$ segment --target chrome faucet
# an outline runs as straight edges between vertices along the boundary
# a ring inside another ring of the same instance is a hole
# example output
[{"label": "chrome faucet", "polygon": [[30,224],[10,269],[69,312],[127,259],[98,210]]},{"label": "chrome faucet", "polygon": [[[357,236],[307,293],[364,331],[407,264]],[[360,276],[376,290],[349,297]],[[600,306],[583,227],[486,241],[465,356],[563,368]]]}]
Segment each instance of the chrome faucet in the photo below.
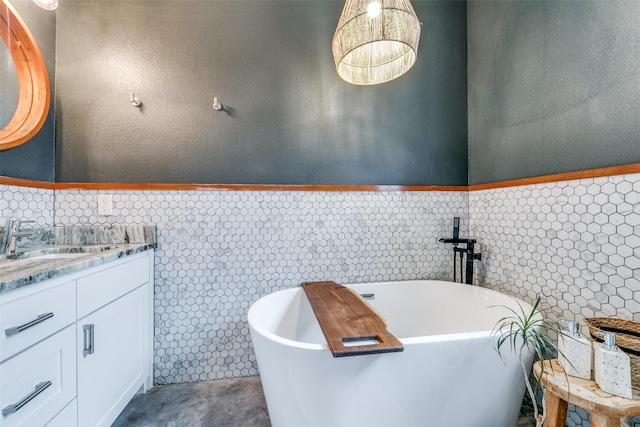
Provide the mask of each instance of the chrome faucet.
[{"label": "chrome faucet", "polygon": [[2,236],[2,241],[0,245],[0,254],[10,254],[15,252],[16,237],[29,236],[34,235],[34,230],[21,230],[21,225],[25,223],[34,223],[37,221],[31,220],[27,220],[23,221],[15,219],[8,219],[5,225],[4,232]]}]

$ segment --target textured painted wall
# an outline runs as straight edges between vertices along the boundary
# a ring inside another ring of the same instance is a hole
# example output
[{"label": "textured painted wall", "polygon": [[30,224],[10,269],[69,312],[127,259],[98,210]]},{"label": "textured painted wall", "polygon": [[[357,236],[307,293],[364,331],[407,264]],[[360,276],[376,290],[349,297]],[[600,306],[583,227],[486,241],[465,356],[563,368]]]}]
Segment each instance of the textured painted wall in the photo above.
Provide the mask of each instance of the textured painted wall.
[{"label": "textured painted wall", "polygon": [[637,107],[640,97],[640,58],[637,53],[640,43],[640,3],[624,1],[473,1],[468,3],[469,126],[469,183],[473,184],[616,165],[640,162],[637,136],[640,131],[640,111]]},{"label": "textured painted wall", "polygon": [[[55,95],[55,51],[56,17],[55,12],[43,10],[30,0],[15,0],[10,2],[22,18],[33,35],[43,55],[49,76],[51,87],[52,99],[50,111],[42,129],[29,141],[15,148],[0,152],[0,176],[47,181],[54,181],[55,153],[54,127]],[[9,116],[7,122],[14,114],[6,110],[11,108],[4,103],[5,95],[3,90],[0,106],[3,115]],[[0,80],[3,80],[3,76],[0,72]],[[18,102],[16,98],[13,102]],[[12,111],[15,111],[15,105]]]},{"label": "textured painted wall", "polygon": [[[583,322],[584,317],[616,317],[640,322],[640,174],[591,179],[587,179],[471,192],[469,196],[469,218],[471,233],[481,246],[483,259],[479,266],[478,283],[532,302],[541,291],[545,294],[542,309],[551,317],[562,317],[583,323],[581,331],[589,333]],[[568,416],[568,426],[590,426],[587,413],[577,409]],[[640,417],[634,425],[640,426]]]},{"label": "textured painted wall", "polygon": [[[413,69],[400,79],[376,87],[355,87],[342,82],[335,72],[330,44],[342,6],[341,1],[312,1],[64,1],[58,9],[58,78],[57,181],[180,182],[215,183],[465,185],[467,180],[466,2],[415,1],[414,6],[423,24],[418,60]],[[143,102],[142,109],[133,108],[128,101],[132,90]],[[217,113],[211,106],[216,95],[227,111]]]},{"label": "textured painted wall", "polygon": [[[103,224],[156,224],[158,232],[158,247],[156,251],[155,324],[155,381],[160,384],[253,375],[258,374],[246,320],[247,309],[261,296],[281,289],[294,287],[305,281],[334,280],[340,283],[350,283],[429,278],[448,279],[452,278],[451,247],[438,242],[438,238],[451,235],[452,216],[466,217],[468,194],[464,192],[373,193],[186,191],[121,191],[114,193],[114,217],[95,216],[95,191],[60,190],[56,192],[55,205],[56,225]],[[462,234],[466,234],[467,226],[464,220]]]}]

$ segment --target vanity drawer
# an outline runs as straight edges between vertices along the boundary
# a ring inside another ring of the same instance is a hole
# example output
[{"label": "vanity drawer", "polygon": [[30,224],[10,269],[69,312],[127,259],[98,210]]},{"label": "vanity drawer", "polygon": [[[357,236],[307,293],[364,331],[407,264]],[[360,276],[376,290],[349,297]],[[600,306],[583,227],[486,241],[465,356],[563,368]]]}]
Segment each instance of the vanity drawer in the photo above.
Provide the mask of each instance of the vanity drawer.
[{"label": "vanity drawer", "polygon": [[0,396],[0,424],[4,427],[36,427],[43,426],[51,420],[70,402],[76,397],[76,375],[75,326],[70,326],[65,329],[21,353],[21,354],[0,364],[0,388],[2,392]]},{"label": "vanity drawer", "polygon": [[17,291],[15,295],[0,305],[0,362],[10,357],[74,322],[76,318],[76,295],[75,280],[43,289],[35,287]]},{"label": "vanity drawer", "polygon": [[77,279],[78,305],[77,303],[78,311],[77,315],[79,319],[107,304],[125,294],[146,283],[150,280],[150,265],[148,256],[143,256],[138,258],[81,278]]}]

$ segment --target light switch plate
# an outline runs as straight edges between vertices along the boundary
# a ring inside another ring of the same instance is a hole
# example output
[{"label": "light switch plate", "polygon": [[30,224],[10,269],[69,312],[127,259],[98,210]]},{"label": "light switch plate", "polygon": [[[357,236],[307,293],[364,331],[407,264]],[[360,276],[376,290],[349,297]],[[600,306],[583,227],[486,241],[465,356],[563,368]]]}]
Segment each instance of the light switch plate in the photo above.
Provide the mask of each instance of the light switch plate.
[{"label": "light switch plate", "polygon": [[112,195],[98,195],[97,198],[97,206],[98,204],[97,213],[100,216],[108,216],[113,215],[113,202]]}]

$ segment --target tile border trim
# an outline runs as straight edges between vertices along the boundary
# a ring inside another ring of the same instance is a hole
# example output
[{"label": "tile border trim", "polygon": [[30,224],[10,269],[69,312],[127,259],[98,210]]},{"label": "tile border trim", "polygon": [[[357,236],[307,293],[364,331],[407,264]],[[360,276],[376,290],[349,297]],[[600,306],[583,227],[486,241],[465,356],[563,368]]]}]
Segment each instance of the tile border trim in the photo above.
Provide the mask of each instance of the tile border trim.
[{"label": "tile border trim", "polygon": [[185,183],[110,183],[106,182],[94,183],[48,182],[6,177],[0,176],[0,184],[55,190],[77,189],[84,190],[154,190],[158,191],[199,190],[224,191],[316,191],[339,192],[418,192],[441,191],[475,191],[564,181],[640,173],[640,163],[631,164],[584,170],[531,177],[464,186],[447,186],[429,185],[423,186],[385,185],[291,185],[269,184],[207,184]]}]

